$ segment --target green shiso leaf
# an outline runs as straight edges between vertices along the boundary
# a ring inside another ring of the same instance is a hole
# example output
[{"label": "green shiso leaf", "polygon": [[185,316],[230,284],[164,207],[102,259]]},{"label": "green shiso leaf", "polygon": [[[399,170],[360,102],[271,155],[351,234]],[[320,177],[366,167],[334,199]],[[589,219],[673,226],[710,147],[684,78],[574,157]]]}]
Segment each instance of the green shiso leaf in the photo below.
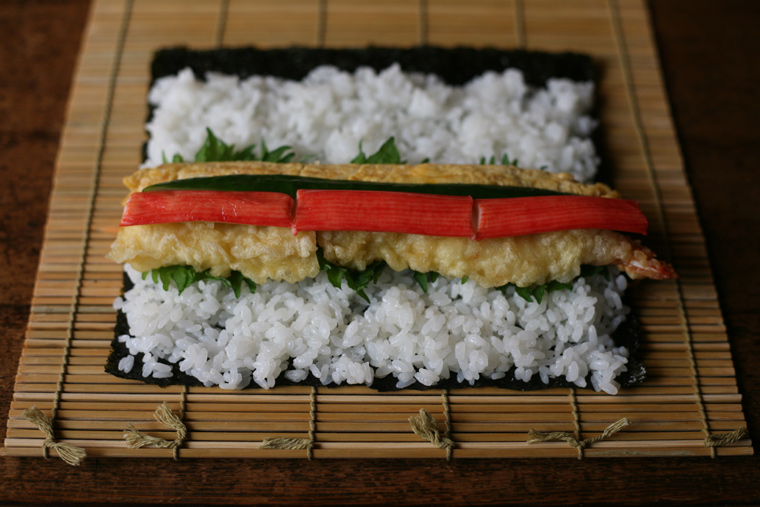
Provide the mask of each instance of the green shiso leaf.
[{"label": "green shiso leaf", "polygon": [[405,164],[406,162],[401,160],[399,152],[396,146],[394,137],[390,137],[379,149],[376,153],[368,156],[363,152],[362,143],[360,140],[359,149],[359,154],[350,162],[356,164]]},{"label": "green shiso leaf", "polygon": [[427,273],[423,273],[415,271],[413,271],[413,278],[418,284],[425,294],[428,290],[428,277]]},{"label": "green shiso leaf", "polygon": [[608,266],[601,266],[585,265],[581,265],[581,277],[589,277],[602,274],[608,282],[610,279],[610,275]]},{"label": "green shiso leaf", "polygon": [[[174,154],[172,158],[172,163],[180,163],[184,162],[184,161],[183,157],[179,154]],[[164,152],[162,150],[162,163],[168,163],[168,161]]]},{"label": "green shiso leaf", "polygon": [[252,280],[244,276],[241,272],[232,270],[228,278],[227,279],[216,277],[211,277],[209,274],[209,279],[219,280],[232,289],[236,297],[239,298],[241,294],[243,284],[245,283],[248,287],[250,292],[254,293],[257,287],[256,283]]},{"label": "green shiso leaf", "polygon": [[350,162],[350,163],[355,164],[362,164],[366,163],[367,159],[367,155],[363,152],[363,148],[362,145],[363,141],[359,141],[359,152]]},{"label": "green shiso leaf", "polygon": [[369,302],[369,299],[363,289],[368,286],[370,282],[377,283],[386,265],[384,262],[380,261],[371,264],[363,271],[357,273],[352,277],[347,279],[348,286],[357,292],[361,297]]},{"label": "green shiso leaf", "polygon": [[[291,146],[281,146],[270,152],[264,139],[261,142],[261,153],[258,157],[255,152],[255,143],[237,151],[234,144],[227,144],[216,136],[211,129],[206,127],[207,136],[205,141],[194,157],[194,162],[254,161],[259,161],[279,163],[288,163],[295,157],[295,153],[291,151]],[[350,162],[357,164],[403,164],[407,162],[401,159],[394,137],[390,137],[374,154],[370,155],[365,154],[360,140],[358,154]],[[504,153],[499,161],[503,165],[518,165],[518,159],[510,159],[508,153]],[[488,159],[481,157],[480,164],[497,164],[496,156],[492,156]],[[176,163],[184,162],[184,158],[179,154],[173,154],[171,162]],[[314,158],[314,155],[305,155],[299,161],[304,162]],[[162,163],[169,163],[166,154],[162,152]],[[430,159],[426,158],[420,163],[428,163]]]},{"label": "green shiso leaf", "polygon": [[[194,162],[256,161],[279,163],[288,163],[296,156],[289,146],[282,146],[270,151],[267,146],[265,140],[262,139],[260,156],[256,156],[254,143],[240,150],[236,150],[234,144],[227,144],[216,136],[210,128],[206,128],[207,136],[203,144],[194,157]],[[384,143],[376,153],[368,156],[363,152],[362,143],[359,144],[359,153],[350,163],[389,164],[403,164],[393,136]],[[178,153],[172,156],[172,163],[179,163],[184,162],[184,158]],[[312,155],[302,156],[302,163],[315,157]],[[162,153],[162,163],[169,163],[166,154]]]},{"label": "green shiso leaf", "polygon": [[[194,157],[194,162],[215,162],[238,161],[260,161],[280,163],[286,163],[292,160],[295,155],[290,146],[282,146],[272,151],[269,151],[263,139],[261,143],[261,155],[257,156],[254,150],[256,144],[252,144],[240,150],[236,150],[235,144],[227,144],[216,136],[210,128],[206,128],[207,136],[203,144]],[[172,162],[177,163],[185,162],[183,158],[180,154],[175,154],[172,158]],[[164,163],[169,162],[163,152],[162,159]]]},{"label": "green shiso leaf", "polygon": [[364,271],[351,270],[347,268],[333,264],[325,259],[321,249],[317,249],[317,256],[320,269],[326,273],[328,277],[328,281],[336,288],[341,288],[343,279],[349,288],[353,290],[368,303],[370,302],[369,298],[364,290],[371,282],[376,283],[380,277],[386,265],[385,263],[381,261],[369,264]]},{"label": "green shiso leaf", "polygon": [[[528,287],[520,287],[513,284],[513,285],[517,294],[527,301],[532,302],[533,292],[532,288]],[[510,284],[507,284],[508,287]]]},{"label": "green shiso leaf", "polygon": [[236,152],[234,144],[229,145],[218,139],[211,130],[207,127],[207,137],[204,143],[196,154],[194,162],[211,162],[258,160],[253,152],[255,145],[250,145]]},{"label": "green shiso leaf", "polygon": [[538,304],[541,304],[544,294],[547,290],[547,286],[545,285],[538,285],[533,291],[533,296]]},{"label": "green shiso leaf", "polygon": [[[229,277],[219,277],[211,275],[208,270],[201,272],[197,272],[192,266],[180,265],[175,265],[154,269],[150,271],[151,276],[154,283],[159,283],[159,279],[164,290],[168,290],[172,281],[177,285],[179,295],[188,287],[194,283],[203,280],[212,280],[219,281],[227,287],[232,288],[236,296],[240,297],[242,284],[245,283],[253,294],[256,289],[256,283],[244,276],[239,271],[232,271]],[[143,279],[147,278],[148,272],[142,274]]]},{"label": "green shiso leaf", "polygon": [[[265,142],[262,138],[261,147],[261,155],[260,160],[265,162],[282,163],[289,163],[296,154],[293,152],[287,152],[292,148],[289,146],[282,146],[270,152],[267,147]],[[254,159],[246,159],[249,160],[256,160]]]},{"label": "green shiso leaf", "polygon": [[[511,165],[517,167],[518,163],[518,159],[517,158],[510,160],[508,153],[503,153],[500,163],[502,165]],[[490,159],[486,159],[486,157],[481,157],[480,161],[480,165],[493,165],[497,164],[497,160],[495,156],[491,156]]]},{"label": "green shiso leaf", "polygon": [[528,302],[535,300],[539,305],[542,302],[544,295],[559,290],[568,290],[572,289],[574,281],[580,278],[586,278],[598,275],[603,275],[609,282],[610,278],[608,266],[601,266],[581,265],[581,274],[569,283],[564,283],[554,280],[546,284],[537,285],[529,287],[521,287],[511,283],[505,285],[497,288],[506,294],[508,288],[513,287],[516,293]]},{"label": "green shiso leaf", "polygon": [[573,283],[564,283],[554,280],[553,280],[547,284],[546,283],[546,288],[547,292],[553,292],[559,290],[566,290],[572,289]]},{"label": "green shiso leaf", "polygon": [[[153,283],[161,283],[164,290],[168,290],[172,281],[176,284],[179,294],[192,284],[202,280],[215,280],[232,289],[236,297],[240,297],[243,284],[247,285],[251,293],[256,292],[257,284],[237,271],[232,271],[228,278],[210,275],[209,270],[197,273],[192,266],[176,265],[164,267],[141,273],[144,281],[150,273]],[[323,255],[322,250],[318,248],[317,255],[320,269],[326,272],[329,281],[335,288],[342,288],[342,280],[362,298],[369,303],[369,298],[364,290],[370,283],[377,283],[386,265],[383,261],[374,262],[362,270],[351,270],[345,267],[336,265],[326,260]],[[571,290],[576,279],[600,275],[610,279],[608,266],[592,266],[584,265],[581,269],[581,275],[569,283],[562,283],[555,280],[545,284],[528,287],[521,287],[511,283],[496,288],[505,294],[511,286],[519,296],[529,302],[535,301],[540,304],[545,294],[560,290]],[[412,270],[412,277],[426,294],[429,286],[441,276],[436,272],[423,273]],[[462,283],[466,283],[469,277],[462,277]]]},{"label": "green shiso leaf", "polygon": [[415,271],[412,271],[413,278],[418,284],[422,289],[424,293],[427,293],[429,284],[433,283],[439,278],[440,274],[436,272],[427,272],[423,273]]}]

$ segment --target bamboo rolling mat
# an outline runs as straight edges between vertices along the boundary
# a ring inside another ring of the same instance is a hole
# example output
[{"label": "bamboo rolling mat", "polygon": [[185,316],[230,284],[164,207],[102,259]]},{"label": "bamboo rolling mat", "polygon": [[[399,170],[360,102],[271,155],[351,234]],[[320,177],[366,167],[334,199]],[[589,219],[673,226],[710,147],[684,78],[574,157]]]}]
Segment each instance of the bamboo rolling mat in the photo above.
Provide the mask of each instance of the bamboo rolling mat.
[{"label": "bamboo rolling mat", "polygon": [[[433,458],[696,456],[748,455],[754,452],[747,437],[728,445],[708,446],[710,439],[746,426],[729,347],[703,239],[671,119],[644,0],[475,0],[392,0],[383,2],[338,0],[190,0],[95,0],[81,52],[58,157],[45,239],[3,452],[15,456],[56,455],[56,449],[43,450],[45,435],[22,414],[34,405],[53,421],[54,438],[85,449],[90,457],[238,457],[285,458],[418,457]],[[234,392],[213,388],[158,387],[115,378],[103,373],[115,318],[112,302],[121,290],[121,267],[104,259],[121,215],[122,179],[140,164],[151,55],[158,48],[182,45],[200,49],[223,45],[360,47],[365,45],[410,46],[424,43],[443,46],[466,45],[590,53],[599,64],[603,148],[617,187],[625,197],[639,200],[651,223],[649,244],[674,263],[680,280],[644,283],[633,290],[634,305],[645,330],[642,359],[648,370],[648,380],[615,396],[570,388],[523,393],[489,388],[381,393],[362,387],[292,387]],[[408,419],[422,409],[436,417],[440,437],[454,441],[453,451],[441,448],[413,433]],[[128,448],[123,437],[129,422],[144,433],[170,441],[180,438],[178,448]],[[185,439],[153,418],[154,410],[165,402],[187,427]],[[601,435],[608,426],[625,417],[631,424],[615,434],[579,449],[569,444]],[[529,431],[574,433],[575,439],[527,444]],[[301,449],[263,449],[265,438],[300,438]]]}]

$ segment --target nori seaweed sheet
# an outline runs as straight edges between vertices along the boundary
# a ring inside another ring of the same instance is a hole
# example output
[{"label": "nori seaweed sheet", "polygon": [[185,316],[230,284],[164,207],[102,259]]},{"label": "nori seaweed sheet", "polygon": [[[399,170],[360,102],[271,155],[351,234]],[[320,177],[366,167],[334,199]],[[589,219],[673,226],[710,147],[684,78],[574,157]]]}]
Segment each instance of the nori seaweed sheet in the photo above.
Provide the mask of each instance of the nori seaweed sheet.
[{"label": "nori seaweed sheet", "polygon": [[405,72],[417,72],[435,74],[450,85],[461,85],[488,71],[500,72],[508,68],[516,68],[521,70],[527,83],[536,86],[544,86],[548,78],[566,78],[578,81],[595,81],[595,71],[592,59],[586,55],[575,53],[554,53],[518,50],[503,50],[491,48],[478,49],[466,47],[444,48],[429,46],[420,46],[411,48],[370,47],[359,49],[333,49],[294,47],[281,49],[229,48],[202,51],[179,48],[162,49],[157,52],[152,63],[151,72],[153,80],[175,74],[187,67],[191,68],[198,79],[205,79],[205,73],[212,71],[246,78],[252,75],[264,75],[295,80],[303,79],[311,70],[320,65],[331,65],[345,71],[353,71],[359,67],[367,66],[379,71],[397,62]]},{"label": "nori seaweed sheet", "polygon": [[[117,377],[139,381],[164,387],[170,385],[199,386],[203,385],[198,379],[180,371],[179,366],[161,359],[157,361],[172,366],[173,378],[160,378],[146,377],[142,375],[143,353],[136,354],[134,365],[129,374],[118,369],[119,361],[130,354],[127,347],[117,339],[121,335],[130,334],[126,316],[123,312],[119,310],[112,342],[112,350],[107,360],[105,371]],[[464,388],[469,387],[495,387],[520,391],[540,390],[552,387],[578,387],[562,378],[550,379],[548,384],[544,384],[538,375],[534,375],[528,383],[514,378],[513,367],[503,378],[495,380],[481,377],[472,384],[468,382],[458,383],[455,378],[446,379],[431,387],[426,386],[417,382],[405,388],[415,390]],[[640,338],[640,326],[632,312],[612,337],[618,346],[625,346],[629,351],[629,359],[626,370],[615,379],[623,386],[631,386],[644,380],[646,371],[638,356]],[[283,372],[276,381],[277,386],[297,385],[306,386],[321,386],[322,382],[310,373],[306,379],[296,383],[287,379]],[[376,378],[370,387],[381,392],[396,391],[396,379],[390,375],[384,378]],[[124,292],[130,290],[133,285],[125,273],[124,278]],[[260,389],[258,385],[252,382],[245,389]],[[586,380],[589,387],[591,386],[589,374]]]},{"label": "nori seaweed sheet", "polygon": [[[246,78],[253,75],[265,75],[294,80],[301,80],[318,65],[331,65],[345,71],[353,71],[362,66],[367,66],[380,71],[397,62],[404,71],[435,74],[449,85],[461,85],[488,71],[500,72],[508,68],[517,68],[523,72],[526,83],[542,88],[550,78],[566,78],[576,81],[596,81],[597,71],[590,56],[576,53],[555,53],[487,48],[479,49],[465,47],[447,48],[420,46],[411,48],[372,47],[357,49],[331,49],[296,47],[277,49],[259,49],[250,47],[207,50],[193,50],[181,47],[160,50],[155,54],[151,67],[152,82],[163,77],[173,75],[186,68],[190,68],[198,79],[204,80],[206,72],[216,72]],[[142,376],[143,354],[136,354],[134,366],[129,374],[118,370],[118,362],[129,354],[125,345],[118,341],[118,336],[129,333],[125,315],[118,311],[113,346],[104,370],[115,376],[163,386],[174,385],[198,386],[203,385],[197,379],[180,371],[178,365],[159,360],[173,367],[173,378],[161,379]],[[630,355],[627,370],[615,379],[624,387],[642,382],[647,372],[638,357],[640,327],[632,313],[613,336],[617,345],[628,348]],[[563,379],[551,379],[549,384],[543,384],[537,374],[528,383],[516,380],[511,370],[501,380],[479,379],[472,386],[492,386],[519,391],[537,390],[552,387],[576,387]],[[395,391],[396,378],[389,376],[374,381],[371,387],[380,391]],[[303,382],[295,383],[281,375],[277,380],[277,385],[295,385],[318,386],[322,383],[310,374]],[[471,386],[468,382],[458,383],[455,378],[441,381],[430,389],[439,389]],[[425,390],[429,388],[416,382],[405,389]],[[131,283],[125,274],[124,291],[130,290]],[[260,388],[253,382],[247,388]],[[152,116],[153,108],[149,110],[148,120]]]}]

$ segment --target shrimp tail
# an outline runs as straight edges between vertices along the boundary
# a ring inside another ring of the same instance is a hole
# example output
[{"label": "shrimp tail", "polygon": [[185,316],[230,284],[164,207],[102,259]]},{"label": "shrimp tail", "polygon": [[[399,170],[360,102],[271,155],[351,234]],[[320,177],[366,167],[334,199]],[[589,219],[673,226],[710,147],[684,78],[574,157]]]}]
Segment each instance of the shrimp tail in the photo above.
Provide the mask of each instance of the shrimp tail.
[{"label": "shrimp tail", "polygon": [[617,266],[626,272],[632,279],[647,278],[659,280],[674,279],[679,278],[672,265],[656,258],[654,252],[643,246],[637,245],[634,249],[630,258],[625,262]]}]

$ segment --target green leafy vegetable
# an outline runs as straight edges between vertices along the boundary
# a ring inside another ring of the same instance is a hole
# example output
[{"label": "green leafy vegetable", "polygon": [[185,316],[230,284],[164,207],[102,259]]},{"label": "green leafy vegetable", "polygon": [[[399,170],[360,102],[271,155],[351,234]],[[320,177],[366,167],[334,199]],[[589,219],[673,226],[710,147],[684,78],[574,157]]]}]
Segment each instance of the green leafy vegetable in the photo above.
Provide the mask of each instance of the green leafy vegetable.
[{"label": "green leafy vegetable", "polygon": [[[204,143],[195,155],[194,162],[254,161],[259,161],[279,163],[289,163],[295,155],[290,146],[281,146],[270,152],[263,138],[261,144],[261,154],[256,156],[254,143],[240,150],[236,150],[234,144],[228,145],[217,137],[210,128],[206,128],[207,137]],[[401,158],[394,137],[390,137],[379,149],[376,153],[369,155],[364,154],[361,141],[359,144],[359,154],[350,162],[357,164],[406,164]],[[504,153],[501,158],[500,164],[518,166],[518,159],[511,160],[508,154]],[[497,164],[496,156],[491,156],[489,160],[481,156],[480,165]],[[179,154],[174,154],[171,161],[175,163],[184,162],[184,158]],[[315,157],[313,155],[306,155],[300,161],[305,162]],[[162,152],[162,162],[169,163],[166,155]],[[430,159],[426,158],[420,163],[428,163]]]},{"label": "green leafy vegetable", "polygon": [[229,145],[218,139],[211,130],[207,128],[207,137],[204,143],[195,155],[195,162],[225,161],[246,160],[252,160],[256,158],[253,152],[255,145],[250,145],[238,151],[235,150],[235,145]]},{"label": "green leafy vegetable", "polygon": [[[184,161],[183,157],[179,154],[175,154],[172,158],[172,163],[180,163],[184,162]],[[162,163],[167,164],[165,163],[169,163],[168,158],[167,160],[166,155],[162,150]]]},{"label": "green leafy vegetable", "polygon": [[555,281],[549,282],[551,283],[528,287],[521,287],[511,283],[497,288],[506,294],[508,287],[514,287],[516,293],[526,301],[531,302],[535,299],[537,303],[541,304],[544,294],[558,290],[572,288],[572,283],[562,283]]},{"label": "green leafy vegetable", "polygon": [[180,265],[173,266],[163,267],[142,273],[142,278],[146,279],[149,273],[154,283],[161,281],[164,290],[168,290],[172,281],[174,281],[180,294],[188,287],[194,283],[203,280],[213,280],[222,282],[223,285],[232,289],[238,299],[241,293],[242,285],[244,282],[252,293],[256,291],[256,283],[243,275],[238,271],[232,271],[229,277],[225,278],[211,275],[208,270],[201,272],[197,272],[192,266]]},{"label": "green leafy vegetable", "polygon": [[423,273],[415,271],[412,271],[413,278],[418,284],[422,289],[425,294],[428,290],[428,284],[436,281],[440,275],[436,272],[429,272]]},{"label": "green leafy vegetable", "polygon": [[[263,138],[261,142],[261,154],[256,156],[254,143],[240,150],[236,150],[234,144],[228,145],[217,137],[210,128],[206,128],[207,137],[204,143],[195,155],[194,162],[256,161],[280,163],[289,163],[295,155],[290,146],[281,146],[270,152]],[[373,155],[364,154],[361,141],[359,145],[359,154],[350,162],[357,164],[406,164],[401,158],[394,137],[390,137]],[[518,159],[510,160],[508,153],[503,153],[500,164],[517,166]],[[489,160],[482,156],[479,164],[497,164],[497,157],[491,156]],[[184,162],[184,158],[179,154],[174,154],[170,162],[177,163]],[[301,162],[306,162],[314,157],[314,155],[307,155],[301,158]],[[166,155],[162,153],[162,163],[169,163]],[[426,158],[420,163],[429,163],[430,159]]]},{"label": "green leafy vegetable", "polygon": [[[252,144],[240,150],[236,150],[234,144],[229,145],[218,139],[211,129],[207,128],[207,136],[204,143],[195,155],[194,162],[214,162],[237,161],[260,161],[280,163],[286,163],[292,160],[295,155],[290,146],[282,146],[270,152],[268,149],[264,140],[262,140],[261,147],[261,155],[257,156],[254,151],[256,144]],[[175,154],[172,159],[173,163],[184,162],[183,157],[179,154]],[[166,155],[162,154],[163,163],[167,163]]]},{"label": "green leafy vegetable", "polygon": [[608,282],[610,279],[610,275],[609,268],[606,266],[582,265],[580,277],[589,277],[602,274]]},{"label": "green leafy vegetable", "polygon": [[350,162],[356,164],[405,164],[406,162],[401,160],[399,152],[396,146],[394,137],[390,137],[379,149],[375,154],[368,156],[363,152],[362,143],[359,144],[359,154]]},{"label": "green leafy vegetable", "polygon": [[256,291],[256,283],[252,280],[244,276],[241,272],[232,270],[228,279],[231,283],[231,287],[237,298],[241,297],[240,296],[242,285],[244,282],[248,287],[250,292],[253,293]]},{"label": "green leafy vegetable", "polygon": [[341,288],[342,284],[342,279],[346,281],[348,287],[353,290],[361,297],[369,303],[370,301],[364,290],[371,282],[376,283],[381,275],[386,265],[385,263],[381,261],[370,264],[362,271],[357,271],[333,264],[325,259],[321,250],[317,250],[317,255],[318,261],[321,270],[326,272],[330,283],[337,288]]},{"label": "green leafy vegetable", "polygon": [[[247,285],[251,293],[255,292],[257,286],[255,282],[244,276],[238,271],[232,271],[227,278],[210,275],[209,270],[197,273],[191,266],[176,265],[155,269],[141,274],[144,280],[150,274],[154,283],[161,282],[164,290],[168,290],[172,281],[174,281],[180,294],[193,283],[203,280],[215,280],[232,289],[236,297],[240,297],[243,283]],[[376,284],[387,264],[381,261],[370,264],[362,272],[333,264],[325,259],[320,248],[317,253],[320,269],[326,273],[331,284],[337,288],[341,288],[344,279],[348,287],[369,303],[369,298],[364,290],[371,282]],[[513,287],[516,293],[528,302],[535,300],[540,305],[545,294],[559,290],[572,289],[573,282],[579,278],[601,275],[610,280],[609,267],[584,265],[581,268],[581,275],[570,283],[562,283],[555,280],[545,284],[528,287],[519,287],[512,283],[496,288],[506,295],[508,288]],[[435,282],[440,275],[436,272],[423,273],[412,270],[412,276],[426,294],[429,284]],[[466,283],[468,277],[462,277],[462,283]]]},{"label": "green leafy vegetable", "polygon": [[[504,153],[501,159],[500,165],[507,165],[518,166],[518,159],[510,160],[508,153]],[[491,156],[488,160],[484,157],[481,157],[480,162],[481,165],[487,165],[485,164],[493,165],[497,164],[495,156]]]},{"label": "green leafy vegetable", "polygon": [[[288,146],[282,146],[270,152],[267,147],[265,142],[262,138],[261,147],[261,155],[260,160],[265,162],[284,163],[289,163],[296,153],[287,151],[292,147]],[[245,159],[248,160],[256,160],[254,159]]]},{"label": "green leafy vegetable", "polygon": [[609,282],[610,278],[609,270],[607,266],[603,266],[581,265],[581,274],[569,283],[564,283],[554,280],[546,284],[537,285],[529,287],[520,287],[512,283],[496,288],[502,291],[506,295],[508,287],[514,287],[516,293],[528,302],[532,302],[534,298],[539,305],[541,303],[545,294],[559,290],[572,289],[574,281],[580,278],[585,278],[597,275],[603,275]]}]

